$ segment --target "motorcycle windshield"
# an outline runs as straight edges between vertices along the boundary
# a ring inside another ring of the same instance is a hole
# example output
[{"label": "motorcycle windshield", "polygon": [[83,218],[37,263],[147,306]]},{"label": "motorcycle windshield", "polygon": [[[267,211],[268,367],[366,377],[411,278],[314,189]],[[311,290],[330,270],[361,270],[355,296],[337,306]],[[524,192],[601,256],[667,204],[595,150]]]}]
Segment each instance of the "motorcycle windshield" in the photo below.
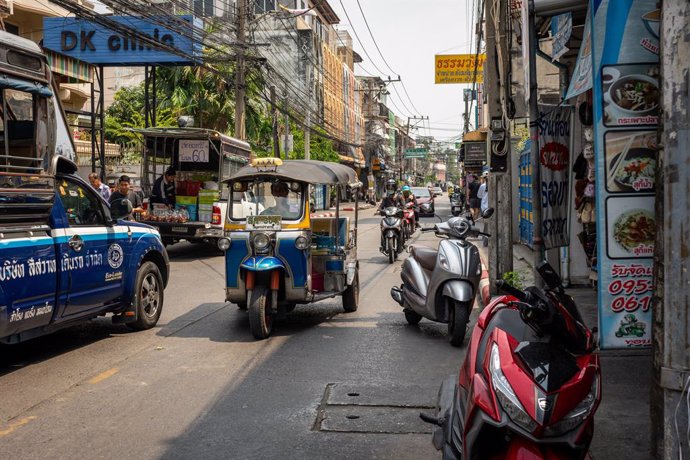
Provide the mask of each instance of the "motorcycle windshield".
[{"label": "motorcycle windshield", "polygon": [[515,350],[516,354],[520,357],[525,366],[529,369],[536,383],[547,393],[554,391],[561,387],[568,381],[574,377],[579,371],[575,357],[561,347],[555,346],[551,343],[537,342],[521,342]]}]

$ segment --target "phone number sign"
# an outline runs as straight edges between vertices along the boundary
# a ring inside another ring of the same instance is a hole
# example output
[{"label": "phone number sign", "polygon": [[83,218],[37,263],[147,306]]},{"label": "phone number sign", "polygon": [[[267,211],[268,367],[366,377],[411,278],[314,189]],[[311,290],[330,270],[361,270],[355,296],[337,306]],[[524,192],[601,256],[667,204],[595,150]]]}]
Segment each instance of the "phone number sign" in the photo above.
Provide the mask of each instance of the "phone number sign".
[{"label": "phone number sign", "polygon": [[485,54],[456,54],[452,55],[435,55],[435,84],[443,84],[483,83],[483,68],[486,58]]}]

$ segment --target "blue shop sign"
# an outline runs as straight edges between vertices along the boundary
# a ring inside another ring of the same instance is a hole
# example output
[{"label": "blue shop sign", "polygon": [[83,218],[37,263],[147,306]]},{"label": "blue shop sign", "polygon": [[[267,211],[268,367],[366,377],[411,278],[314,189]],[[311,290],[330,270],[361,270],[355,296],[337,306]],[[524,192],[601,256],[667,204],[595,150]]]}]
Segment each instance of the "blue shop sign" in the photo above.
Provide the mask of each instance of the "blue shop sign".
[{"label": "blue shop sign", "polygon": [[[203,27],[201,20],[190,15],[183,16],[152,18],[140,18],[129,16],[108,16],[104,18],[110,23],[114,23],[112,30],[92,21],[76,18],[44,18],[44,33],[43,46],[47,49],[91,64],[106,65],[145,65],[168,64],[193,64],[196,57],[201,58],[201,41],[197,31]],[[174,48],[178,53],[171,52],[170,48]]]}]

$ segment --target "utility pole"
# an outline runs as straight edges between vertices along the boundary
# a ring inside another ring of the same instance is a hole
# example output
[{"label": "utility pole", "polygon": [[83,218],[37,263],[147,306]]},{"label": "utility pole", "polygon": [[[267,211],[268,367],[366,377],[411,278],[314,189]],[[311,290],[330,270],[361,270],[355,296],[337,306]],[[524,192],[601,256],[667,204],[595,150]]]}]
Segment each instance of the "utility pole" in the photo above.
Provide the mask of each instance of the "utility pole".
[{"label": "utility pole", "polygon": [[247,0],[237,0],[237,44],[238,42],[236,61],[235,88],[236,99],[235,104],[235,137],[241,140],[246,140],[245,111],[246,88],[245,87],[245,54],[246,26],[246,20],[249,13]]},{"label": "utility pole", "polygon": [[530,49],[529,58],[529,105],[532,177],[532,199],[533,219],[532,223],[533,235],[533,252],[534,258],[532,263],[535,286],[543,288],[543,280],[536,270],[537,266],[544,260],[544,246],[542,238],[541,180],[540,169],[538,122],[539,113],[538,108],[538,90],[536,60],[536,39],[534,4],[534,0],[528,0],[528,13],[529,45]]},{"label": "utility pole", "polygon": [[270,96],[272,116],[272,131],[273,147],[274,157],[280,158],[279,134],[278,133],[278,114],[276,100],[276,89],[274,85],[271,85],[270,90]]},{"label": "utility pole", "polygon": [[[313,84],[312,67],[308,65],[306,74],[308,98],[307,105],[306,124],[304,134],[304,147],[305,151],[304,156],[305,160],[310,160],[310,144],[311,116],[313,96]],[[311,53],[310,49],[307,53]]]},{"label": "utility pole", "polygon": [[650,401],[653,442],[652,457],[668,459],[687,458],[690,448],[685,439],[689,416],[684,399],[690,379],[690,340],[687,333],[690,316],[688,296],[690,256],[687,251],[688,231],[690,227],[690,200],[687,189],[690,178],[690,166],[687,161],[687,146],[690,142],[690,116],[687,110],[690,100],[687,68],[690,61],[690,36],[686,35],[690,27],[690,4],[685,0],[665,0],[663,4],[660,34],[660,55],[662,91],[661,96],[663,129],[660,135],[656,181],[656,217],[657,231],[654,260],[653,348],[654,374]]},{"label": "utility pole", "polygon": [[[510,83],[507,69],[509,64],[508,37],[506,26],[508,22],[506,0],[490,0],[494,4],[498,3],[498,9],[488,5],[485,9],[486,49],[485,80],[489,119],[502,122],[497,126],[491,126],[487,142],[489,162],[493,163],[493,151],[505,151],[507,166],[503,173],[492,168],[487,185],[489,206],[495,209],[495,215],[487,220],[488,232],[492,235],[489,246],[489,277],[494,280],[501,279],[502,275],[513,270],[512,223],[514,218],[512,210],[512,175],[510,161],[510,131],[508,127],[503,128],[504,114],[502,100]],[[498,62],[497,47],[502,49],[502,62]],[[465,129],[468,129],[469,115],[466,110]],[[465,102],[474,95],[469,90]],[[498,19],[499,29],[495,28],[495,19]],[[493,13],[499,14],[498,18],[494,18]],[[498,139],[503,132],[503,141]],[[495,286],[491,285],[491,290],[495,292]]]},{"label": "utility pole", "polygon": [[[469,102],[471,91],[466,89],[463,91],[464,109],[464,120],[463,135],[469,133]],[[481,103],[478,100],[477,104]]]},{"label": "utility pole", "polygon": [[289,159],[289,136],[291,131],[288,108],[289,108],[288,104],[288,100],[287,89],[284,89],[284,111],[285,117],[284,122],[285,126],[284,139],[284,148],[285,160]]},{"label": "utility pole", "polygon": [[[429,120],[429,116],[414,116],[412,117],[408,117],[408,119],[406,131],[409,137],[409,133],[411,126],[411,121],[420,121]],[[402,175],[404,158],[404,151],[401,151],[400,158],[400,179],[402,179]],[[412,128],[416,127],[416,123],[413,127]]]}]

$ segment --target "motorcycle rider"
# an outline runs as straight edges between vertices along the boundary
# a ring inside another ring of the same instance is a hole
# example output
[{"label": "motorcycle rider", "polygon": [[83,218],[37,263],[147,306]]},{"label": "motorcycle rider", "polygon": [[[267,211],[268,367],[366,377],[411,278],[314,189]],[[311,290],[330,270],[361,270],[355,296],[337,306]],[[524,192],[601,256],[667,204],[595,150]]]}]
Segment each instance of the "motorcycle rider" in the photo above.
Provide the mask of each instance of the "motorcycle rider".
[{"label": "motorcycle rider", "polygon": [[404,202],[401,196],[397,194],[396,189],[396,183],[394,179],[389,179],[386,183],[386,194],[382,200],[378,210],[380,214],[386,207],[398,207],[402,208],[404,206]]},{"label": "motorcycle rider", "polygon": [[402,187],[402,199],[405,204],[410,203],[412,204],[414,212],[414,223],[415,228],[420,228],[418,212],[416,201],[416,199],[412,193],[409,186],[406,185]]}]

